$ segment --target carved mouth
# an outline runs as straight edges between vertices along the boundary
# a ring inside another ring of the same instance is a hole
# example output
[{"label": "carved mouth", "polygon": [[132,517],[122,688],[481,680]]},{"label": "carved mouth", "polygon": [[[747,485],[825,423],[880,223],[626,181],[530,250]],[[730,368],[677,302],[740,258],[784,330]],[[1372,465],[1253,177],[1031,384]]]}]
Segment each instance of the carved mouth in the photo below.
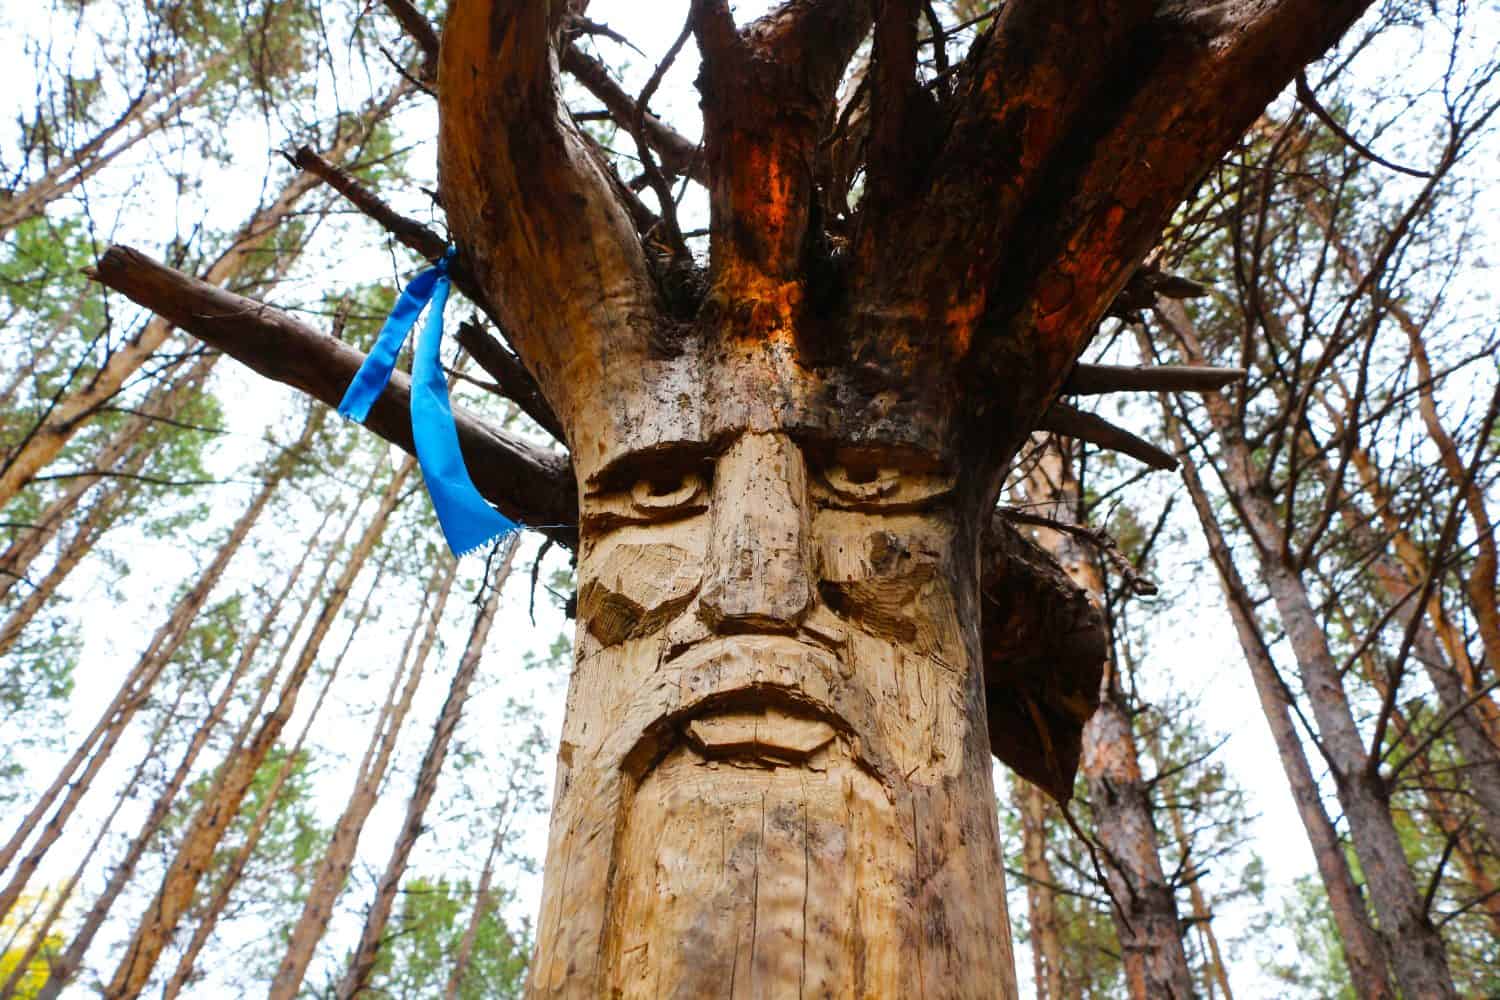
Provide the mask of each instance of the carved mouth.
[{"label": "carved mouth", "polygon": [[851,727],[839,704],[840,662],[827,649],[787,636],[746,634],[719,637],[696,644],[665,662],[665,669],[678,673],[679,705],[675,714],[685,738],[705,756],[749,760],[764,764],[802,763],[833,741],[837,732]]}]

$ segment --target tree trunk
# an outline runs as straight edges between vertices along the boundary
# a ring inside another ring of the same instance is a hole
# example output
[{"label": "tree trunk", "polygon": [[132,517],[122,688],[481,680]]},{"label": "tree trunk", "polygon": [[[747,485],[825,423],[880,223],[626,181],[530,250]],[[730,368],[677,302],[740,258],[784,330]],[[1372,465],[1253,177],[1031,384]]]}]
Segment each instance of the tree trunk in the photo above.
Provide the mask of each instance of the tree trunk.
[{"label": "tree trunk", "polygon": [[[1413,652],[1437,694],[1440,708],[1466,765],[1459,772],[1461,782],[1473,796],[1489,843],[1500,851],[1500,750],[1493,741],[1480,706],[1494,703],[1486,696],[1471,696],[1458,673],[1443,655],[1433,632],[1421,621],[1422,611],[1411,598],[1419,595],[1428,571],[1424,560],[1419,565],[1421,575],[1413,580],[1387,551],[1387,542],[1374,531],[1368,514],[1352,500],[1340,505],[1340,519],[1357,549],[1370,554],[1368,566],[1378,585],[1391,601],[1404,603],[1405,609],[1394,617],[1399,624],[1413,628]],[[1337,488],[1332,471],[1321,455],[1313,453],[1306,460],[1330,491]],[[1367,673],[1378,688],[1389,687],[1376,666],[1367,663]],[[1429,601],[1428,617],[1446,621],[1439,602]],[[1312,444],[1301,437],[1303,446]],[[1357,634],[1350,622],[1351,635]],[[1382,689],[1382,697],[1391,697]]]},{"label": "tree trunk", "polygon": [[217,53],[190,70],[179,70],[164,86],[135,98],[120,115],[101,128],[67,155],[57,158],[43,174],[0,200],[0,237],[21,223],[43,214],[49,204],[65,196],[135,145],[176,122],[181,112],[195,103],[204,88],[204,79],[227,61],[227,53]]},{"label": "tree trunk", "polygon": [[1255,617],[1255,605],[1237,568],[1169,402],[1163,397],[1162,407],[1165,425],[1181,464],[1182,474],[1210,552],[1232,620],[1295,803],[1308,838],[1335,923],[1352,985],[1359,997],[1380,1000],[1396,997],[1389,980],[1383,942],[1374,930],[1335,829],[1326,812],[1292,716],[1292,702]]},{"label": "tree trunk", "polygon": [[[19,643],[27,627],[51,601],[58,589],[93,549],[105,532],[114,524],[140,488],[140,483],[132,478],[141,468],[149,456],[143,449],[131,456],[115,470],[120,475],[102,488],[59,549],[55,560],[40,580],[26,582],[28,589],[0,626],[0,655],[7,653]],[[25,578],[6,576],[6,583],[21,583]],[[62,525],[54,523],[54,530]]]},{"label": "tree trunk", "polygon": [[1037,1000],[1067,1000],[1064,985],[1064,957],[1059,938],[1059,924],[1054,887],[1056,880],[1046,853],[1047,826],[1046,822],[1047,800],[1041,789],[1020,779],[1012,779],[1012,797],[1021,817],[1022,847]]},{"label": "tree trunk", "polygon": [[[1455,995],[1442,939],[1428,916],[1391,815],[1388,788],[1369,755],[1343,687],[1342,678],[1302,578],[1290,561],[1280,517],[1257,485],[1250,448],[1240,435],[1226,399],[1213,394],[1206,398],[1208,413],[1219,437],[1222,460],[1218,469],[1253,540],[1262,572],[1293,650],[1317,727],[1320,745],[1329,763],[1391,959],[1401,991],[1410,996],[1450,997]],[[1195,362],[1201,362],[1201,351],[1183,309],[1168,305],[1157,312],[1169,322]]]},{"label": "tree trunk", "polygon": [[155,897],[137,927],[122,960],[104,993],[108,998],[132,998],[138,996],[193,896],[227,827],[237,813],[254,776],[275,743],[292,712],[305,679],[355,580],[380,538],[401,496],[401,489],[415,464],[410,458],[399,466],[387,485],[376,510],[350,554],[281,690],[274,710],[262,720],[248,744],[232,753],[222,766],[214,791],[197,811]]},{"label": "tree trunk", "polygon": [[409,665],[403,649],[348,801],[314,875],[301,915],[293,928],[289,944],[270,986],[269,1000],[294,1000],[317,947],[333,915],[335,904],[347,881],[364,824],[373,809],[400,732],[422,676],[426,660],[436,640],[438,627],[457,572],[457,560],[446,560],[434,578],[429,594],[436,594],[430,609],[425,596],[407,645],[425,620],[426,630]]},{"label": "tree trunk", "polygon": [[[77,975],[89,947],[168,815],[202,751],[228,711],[242,679],[249,670],[301,574],[332,512],[329,512],[314,531],[303,554],[265,614],[260,627],[250,631],[235,664],[210,710],[197,726],[175,770],[157,796],[150,811],[123,856],[113,867],[108,884],[93,904],[63,954],[53,964],[47,986],[37,999],[56,994]],[[291,469],[290,456],[300,457],[322,424],[323,410],[312,410],[300,437],[267,478],[264,489],[272,491]]]},{"label": "tree trunk", "polygon": [[[1332,46],[1369,0],[1280,0],[1213,7],[1115,0],[1082,8],[1039,0],[1010,0],[950,76],[930,82],[919,71],[918,3],[789,2],[742,27],[725,0],[693,0],[711,235],[706,269],[687,250],[639,113],[630,128],[661,218],[624,186],[567,110],[557,73],[572,4],[452,0],[438,51],[439,169],[456,268],[506,332],[568,439],[578,508],[578,642],[562,742],[530,995],[584,997],[843,991],[893,996],[1015,996],[990,759],[1075,743],[1096,691],[1047,693],[1009,657],[981,655],[979,566],[1002,476],[1182,198],[1300,67]],[[159,278],[138,256],[116,249],[100,262],[99,280],[128,287],[270,374],[336,402],[353,355],[266,311],[196,313]],[[859,210],[828,183],[829,136],[847,63],[872,37],[865,135],[844,137],[866,153]],[[531,454],[461,419],[465,440],[497,460],[473,465],[511,511],[555,493],[555,478],[505,483],[489,465]],[[395,379],[371,428],[398,440],[404,385]],[[1023,627],[1075,608],[1066,587],[1029,590],[1062,600],[1017,615]],[[1045,778],[1065,798],[1072,778],[1058,758]],[[567,538],[574,510],[538,522]],[[272,339],[235,336],[270,326]]]},{"label": "tree trunk", "polygon": [[[1082,770],[1087,779],[1095,830],[1104,852],[1107,889],[1114,903],[1111,912],[1122,948],[1127,985],[1134,999],[1194,997],[1173,890],[1166,880],[1160,858],[1159,843],[1146,784],[1141,773],[1132,721],[1113,666],[1107,663],[1098,708],[1084,729]],[[1032,509],[1063,523],[1078,523],[1082,497],[1068,457],[1055,439],[1046,444],[1026,481],[1025,494]],[[1099,607],[1105,603],[1105,581],[1092,551],[1086,550],[1073,535],[1050,529],[1037,529],[1038,542]]]},{"label": "tree trunk", "polygon": [[[153,751],[140,761],[132,771],[128,780],[116,793],[114,805],[100,823],[89,845],[81,854],[70,877],[55,894],[47,913],[39,924],[27,919],[26,926],[33,931],[32,939],[16,963],[10,976],[0,987],[0,1000],[12,1000],[23,976],[44,945],[49,932],[56,922],[110,830],[120,810],[132,796],[151,765],[159,759],[154,749],[160,745],[175,718],[187,691],[186,685],[179,688],[173,703],[164,713],[159,724],[148,739]],[[48,955],[48,983],[57,977],[57,966],[53,957]]]},{"label": "tree trunk", "polygon": [[[219,355],[210,353],[197,360],[184,375],[168,384],[159,383],[141,404],[140,413],[127,419],[94,456],[91,467],[98,470],[133,472],[139,469],[147,456],[132,453],[155,419],[171,419],[191,392],[199,386]],[[97,478],[80,476],[67,483],[57,496],[51,500],[32,524],[18,530],[19,534],[0,556],[0,598],[4,598],[26,575],[30,566],[60,529],[69,522],[85,495],[97,485]],[[4,648],[4,640],[0,638],[0,653]]]},{"label": "tree trunk", "polygon": [[1379,281],[1371,282],[1365,265],[1334,226],[1323,208],[1304,192],[1303,206],[1336,251],[1336,257],[1351,282],[1370,286],[1375,303],[1392,317],[1406,338],[1418,379],[1419,412],[1428,435],[1439,455],[1439,464],[1453,489],[1459,492],[1474,528],[1477,554],[1465,587],[1480,632],[1485,666],[1491,677],[1500,676],[1500,546],[1483,487],[1468,474],[1468,469],[1453,438],[1441,421],[1436,396],[1437,388],[1427,351],[1423,327],[1402,302],[1384,294]]},{"label": "tree trunk", "polygon": [[[97,741],[93,754],[28,855],[22,859],[6,888],[0,892],[0,915],[8,911],[49,848],[62,833],[62,829],[162,672],[187,638],[193,621],[212,593],[291,466],[291,459],[284,454],[240,517],[206,569],[176,603],[164,624],[160,626],[103,718],[79,750],[83,753]],[[39,818],[82,761],[77,752],[11,840],[0,866],[2,870],[30,832],[32,817]],[[322,412],[314,412],[309,418],[302,443],[309,441],[322,421]]]},{"label": "tree trunk", "polygon": [[348,968],[338,987],[338,1000],[352,1000],[367,988],[385,937],[385,932],[411,852],[423,830],[426,811],[436,791],[439,777],[452,739],[463,713],[471,684],[478,671],[484,649],[520,537],[515,535],[508,544],[486,600],[476,617],[422,761],[399,834],[376,890],[375,899],[366,915],[360,939],[350,959]]},{"label": "tree trunk", "polygon": [[[1173,835],[1181,857],[1181,880],[1188,886],[1193,915],[1193,923],[1204,939],[1205,965],[1205,993],[1212,999],[1216,985],[1226,1000],[1233,1000],[1233,995],[1227,976],[1227,967],[1212,925],[1213,915],[1208,905],[1200,883],[1203,873],[1194,859],[1194,846],[1186,832],[1181,807],[1175,806],[1167,809],[1171,819]],[[1158,729],[1152,729],[1148,739],[1159,768],[1166,766]]]},{"label": "tree trunk", "polygon": [[[251,858],[273,814],[281,791],[296,765],[357,634],[369,611],[383,572],[383,567],[379,567],[360,607],[351,619],[349,635],[330,667],[298,737],[280,764],[269,788],[243,839],[219,879],[189,942],[182,953],[172,975],[163,987],[163,1000],[172,1000],[192,981],[196,963]],[[291,627],[290,636],[296,636],[305,614]],[[243,744],[247,731],[234,744],[237,749]],[[308,603],[309,607],[320,588],[315,587]],[[280,657],[270,673],[274,676],[281,662]],[[220,792],[217,783],[210,794]],[[40,995],[37,1000],[56,1000]],[[258,705],[251,716],[252,720],[259,710]]]},{"label": "tree trunk", "polygon": [[466,929],[454,958],[452,967],[443,992],[443,1000],[456,1000],[470,964],[480,925],[492,908],[492,884],[496,860],[503,843],[505,828],[503,824],[497,824],[484,864]]}]

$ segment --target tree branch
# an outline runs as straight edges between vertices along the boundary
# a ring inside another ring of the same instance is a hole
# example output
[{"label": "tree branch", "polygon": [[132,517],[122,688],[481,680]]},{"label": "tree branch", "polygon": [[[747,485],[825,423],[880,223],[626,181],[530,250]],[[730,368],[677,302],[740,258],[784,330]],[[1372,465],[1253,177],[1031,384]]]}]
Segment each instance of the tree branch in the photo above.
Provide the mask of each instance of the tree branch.
[{"label": "tree branch", "polygon": [[615,123],[627,131],[633,131],[633,123],[639,119],[644,137],[661,160],[661,169],[671,174],[688,176],[702,184],[708,184],[708,176],[696,144],[648,112],[642,116],[635,101],[613,77],[603,63],[586,53],[575,43],[569,43],[561,51],[561,66],[602,103]]},{"label": "tree branch", "polygon": [[657,292],[631,213],[615,191],[608,171],[560,103],[553,53],[571,5],[520,0],[452,0],[445,19],[441,47],[439,110],[439,161],[443,200],[460,259],[493,308],[492,316],[532,372],[579,453],[588,453],[588,435],[607,420],[600,394],[609,390],[597,380],[573,378],[579,365],[598,365],[609,356],[612,378],[640,377],[660,315]]},{"label": "tree branch", "polygon": [[566,442],[566,433],[541,395],[536,384],[519,360],[495,337],[476,322],[469,321],[461,324],[456,339],[482,368],[495,379],[499,394],[514,402],[540,426],[560,442]]},{"label": "tree branch", "polygon": [[[308,147],[302,146],[289,158],[293,164],[322,179],[402,243],[431,261],[437,261],[447,252],[447,240],[426,226],[397,212],[346,171],[328,161]],[[502,393],[560,441],[565,441],[559,422],[532,376],[510,352],[496,341],[493,349],[483,344],[484,356],[475,355],[476,361],[496,378]],[[450,269],[450,276],[460,291],[496,322],[496,309],[488,302],[484,291],[459,260]],[[461,328],[459,340],[469,350]],[[491,364],[499,366],[504,374],[491,368]]]},{"label": "tree branch", "polygon": [[1192,365],[1139,367],[1084,364],[1080,362],[1069,376],[1061,392],[1066,395],[1089,395],[1133,391],[1200,392],[1217,391],[1246,378],[1247,372],[1243,369]]},{"label": "tree branch", "polygon": [[437,32],[432,25],[410,0],[384,0],[385,6],[419,48],[423,56],[422,70],[423,82],[429,85],[436,83],[438,77],[439,39]]},{"label": "tree branch", "polygon": [[1152,468],[1165,471],[1177,469],[1177,461],[1171,454],[1096,415],[1056,401],[1043,416],[1039,425],[1039,429],[1088,442],[1103,448],[1125,454],[1142,462]]},{"label": "tree branch", "polygon": [[[270,379],[281,382],[336,407],[364,358],[361,352],[312,328],[273,307],[230,293],[167,267],[130,248],[115,246],[107,250],[90,276]],[[506,514],[572,547],[576,542],[576,488],[565,457],[542,450],[486,423],[457,405],[453,412],[467,465],[479,491]],[[410,380],[398,370],[373,407],[364,426],[410,453],[413,449],[409,416]]]}]

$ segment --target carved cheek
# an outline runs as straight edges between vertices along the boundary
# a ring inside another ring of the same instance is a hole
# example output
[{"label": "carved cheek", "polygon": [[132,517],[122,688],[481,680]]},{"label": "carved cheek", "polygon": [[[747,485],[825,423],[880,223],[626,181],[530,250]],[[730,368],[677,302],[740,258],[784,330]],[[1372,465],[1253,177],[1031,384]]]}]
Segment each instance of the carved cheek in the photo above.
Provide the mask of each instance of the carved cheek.
[{"label": "carved cheek", "polygon": [[866,512],[830,510],[818,514],[814,531],[817,548],[819,589],[824,603],[835,613],[867,633],[938,658],[958,638],[950,584],[946,577],[948,542],[946,527],[940,519],[920,514],[884,515]]},{"label": "carved cheek", "polygon": [[605,647],[657,633],[685,610],[697,592],[700,583],[707,521],[704,515],[661,524],[623,527],[594,543],[581,565],[577,618],[593,639]]}]

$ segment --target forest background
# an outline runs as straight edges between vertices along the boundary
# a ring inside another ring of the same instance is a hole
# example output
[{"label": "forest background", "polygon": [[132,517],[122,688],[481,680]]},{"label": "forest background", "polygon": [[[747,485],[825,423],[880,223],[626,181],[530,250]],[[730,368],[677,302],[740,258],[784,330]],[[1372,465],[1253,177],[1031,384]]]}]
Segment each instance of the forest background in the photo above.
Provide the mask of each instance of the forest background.
[{"label": "forest background", "polygon": [[[85,993],[110,981],[156,935],[149,988],[187,995],[343,995],[363,984],[401,996],[519,996],[536,905],[552,764],[570,658],[570,563],[538,533],[455,565],[406,457],[245,371],[88,280],[106,246],[121,242],[366,346],[420,259],[326,180],[348,177],[435,232],[434,103],[424,91],[421,50],[386,3],[232,0],[53,3],[0,9],[5,105],[0,141],[0,571],[0,997]],[[1500,993],[1500,778],[1495,516],[1500,380],[1489,289],[1495,237],[1496,4],[1379,3],[1335,53],[1278,102],[1183,208],[1152,262],[1189,283],[1124,304],[1085,360],[1129,365],[1158,359],[1246,368],[1245,382],[1206,396],[1084,396],[1079,404],[1153,444],[1039,436],[1002,501],[1015,522],[1074,565],[1108,615],[1121,731],[1098,729],[1069,815],[1010,774],[997,781],[1023,989],[1041,996],[1119,996],[1129,989],[1123,955],[1155,946],[1121,918],[1120,898],[1149,883],[1164,888],[1194,987],[1204,995],[1356,995],[1350,936],[1381,937],[1332,772],[1352,764],[1324,727],[1331,696],[1355,719],[1362,769],[1377,773],[1422,905],[1463,994]],[[640,173],[630,132],[611,123],[597,71],[639,95],[681,28],[682,9],[596,0],[578,33],[569,100],[627,181]],[[455,397],[543,444],[549,435],[492,391],[483,330],[449,351]],[[695,136],[694,55],[689,43],[650,100],[653,115]],[[927,29],[957,45],[983,30],[994,6],[933,3]],[[150,905],[198,844],[201,870],[171,927],[151,926]],[[683,170],[679,214],[699,250],[704,201]],[[1103,803],[1138,792],[1149,833]],[[227,829],[203,828],[213,803],[229,803]],[[1165,452],[1183,459],[1180,473],[1142,468]],[[448,308],[450,334],[473,312],[459,299]]]}]

